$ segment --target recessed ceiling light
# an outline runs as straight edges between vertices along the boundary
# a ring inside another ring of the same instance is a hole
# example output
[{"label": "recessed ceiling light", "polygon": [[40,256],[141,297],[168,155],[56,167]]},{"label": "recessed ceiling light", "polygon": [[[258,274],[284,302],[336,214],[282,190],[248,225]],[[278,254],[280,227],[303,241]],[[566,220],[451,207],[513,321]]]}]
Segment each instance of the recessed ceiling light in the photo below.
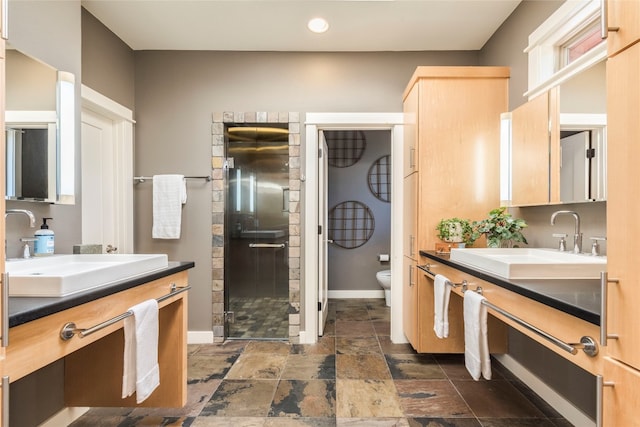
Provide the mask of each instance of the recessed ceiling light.
[{"label": "recessed ceiling light", "polygon": [[321,18],[317,17],[319,18],[314,18],[309,21],[307,25],[309,29],[313,32],[318,33],[322,33],[327,31],[329,27],[329,26],[328,22],[323,18]]}]

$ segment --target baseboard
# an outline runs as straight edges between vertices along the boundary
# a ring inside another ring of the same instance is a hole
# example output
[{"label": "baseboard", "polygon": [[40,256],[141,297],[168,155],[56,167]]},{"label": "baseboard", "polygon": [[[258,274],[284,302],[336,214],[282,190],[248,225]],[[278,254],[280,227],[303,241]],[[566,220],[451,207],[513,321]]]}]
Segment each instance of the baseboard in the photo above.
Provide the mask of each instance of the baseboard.
[{"label": "baseboard", "polygon": [[188,331],[187,336],[187,344],[211,344],[214,342],[213,331]]},{"label": "baseboard", "polygon": [[522,365],[515,359],[507,354],[493,355],[502,365],[517,377],[557,411],[567,420],[572,424],[576,426],[592,427],[596,426],[595,422],[562,396],[559,394]]},{"label": "baseboard", "polygon": [[85,407],[65,407],[57,413],[38,426],[41,427],[66,427],[68,426],[87,412],[91,408]]},{"label": "baseboard", "polygon": [[371,299],[384,298],[384,292],[381,288],[380,290],[328,290],[328,299],[360,299],[367,298]]}]

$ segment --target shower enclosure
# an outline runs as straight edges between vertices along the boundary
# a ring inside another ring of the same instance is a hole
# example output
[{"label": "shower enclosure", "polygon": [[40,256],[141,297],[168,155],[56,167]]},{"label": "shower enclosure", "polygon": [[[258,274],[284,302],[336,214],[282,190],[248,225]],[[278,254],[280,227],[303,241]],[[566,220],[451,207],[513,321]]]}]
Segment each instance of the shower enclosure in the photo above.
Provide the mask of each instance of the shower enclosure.
[{"label": "shower enclosure", "polygon": [[226,337],[230,339],[288,339],[289,289],[288,262],[289,220],[289,157],[287,124],[225,124],[225,146],[227,159],[225,225],[225,285]]}]

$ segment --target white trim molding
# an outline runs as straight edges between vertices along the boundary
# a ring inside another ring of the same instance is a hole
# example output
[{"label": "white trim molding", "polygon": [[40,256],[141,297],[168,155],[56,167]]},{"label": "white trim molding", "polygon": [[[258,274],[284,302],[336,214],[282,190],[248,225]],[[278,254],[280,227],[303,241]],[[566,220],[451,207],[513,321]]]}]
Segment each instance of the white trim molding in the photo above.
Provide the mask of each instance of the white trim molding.
[{"label": "white trim molding", "polygon": [[529,45],[524,51],[528,56],[528,90],[524,95],[531,99],[548,90],[568,80],[582,71],[606,59],[607,53],[606,43],[600,44],[575,61],[559,70],[555,70],[558,56],[557,48],[589,24],[600,18],[601,0],[567,0],[562,6],[535,30],[529,35]]},{"label": "white trim molding", "polygon": [[[303,277],[304,299],[301,303],[304,307],[304,330],[300,330],[300,343],[316,343],[318,338],[318,317],[317,313],[318,295],[318,217],[318,202],[315,193],[318,177],[318,163],[315,154],[319,149],[318,132],[322,130],[341,129],[390,129],[392,141],[391,147],[392,169],[391,236],[391,259],[392,281],[391,304],[391,340],[395,343],[403,343],[407,341],[402,330],[402,243],[400,238],[402,234],[403,178],[402,156],[404,113],[307,113],[305,122],[306,132],[305,155],[301,173],[305,193],[304,202],[305,221],[304,226],[304,273]],[[331,298],[338,291],[328,291]]]}]

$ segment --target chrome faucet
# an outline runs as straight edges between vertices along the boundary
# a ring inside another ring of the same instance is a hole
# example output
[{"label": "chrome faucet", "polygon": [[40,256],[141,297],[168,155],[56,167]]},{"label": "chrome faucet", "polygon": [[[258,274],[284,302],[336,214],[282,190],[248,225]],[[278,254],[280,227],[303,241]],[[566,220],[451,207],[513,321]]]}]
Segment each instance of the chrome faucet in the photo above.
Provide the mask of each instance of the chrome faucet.
[{"label": "chrome faucet", "polygon": [[5,217],[6,219],[8,215],[15,214],[23,214],[27,216],[29,218],[30,222],[30,228],[34,228],[36,224],[36,219],[34,215],[31,211],[24,209],[9,209],[5,211]]},{"label": "chrome faucet", "polygon": [[[36,219],[34,215],[31,211],[24,209],[9,209],[5,211],[5,220],[9,215],[13,215],[22,214],[28,217],[30,222],[30,228],[34,228],[36,224]],[[4,241],[5,258],[6,260],[7,248],[7,242],[6,237]]]},{"label": "chrome faucet", "polygon": [[573,252],[576,253],[582,253],[582,234],[580,231],[580,218],[577,212],[573,211],[564,210],[560,210],[553,213],[551,217],[551,225],[555,225],[555,220],[558,215],[563,214],[568,214],[573,216],[575,221],[574,245]]}]

